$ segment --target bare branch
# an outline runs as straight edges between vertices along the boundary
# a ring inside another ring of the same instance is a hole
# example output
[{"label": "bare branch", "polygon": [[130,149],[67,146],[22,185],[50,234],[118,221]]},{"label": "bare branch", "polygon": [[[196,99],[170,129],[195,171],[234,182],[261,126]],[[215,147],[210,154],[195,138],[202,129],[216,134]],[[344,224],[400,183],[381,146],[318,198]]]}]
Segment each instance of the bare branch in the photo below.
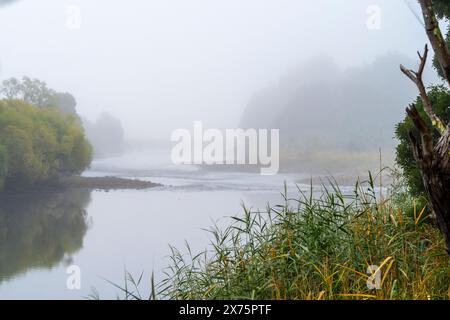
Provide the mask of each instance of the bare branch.
[{"label": "bare branch", "polygon": [[427,94],[425,86],[422,77],[425,66],[427,61],[428,55],[428,45],[425,45],[423,57],[418,51],[418,55],[420,59],[420,63],[419,68],[417,72],[410,70],[406,68],[402,65],[400,67],[401,71],[413,82],[415,83],[420,93],[421,98],[423,103],[424,109],[426,113],[432,122],[435,127],[441,132],[443,131],[444,127],[442,122],[438,116],[433,111],[431,102]]},{"label": "bare branch", "polygon": [[409,69],[408,69],[402,65],[400,65],[400,68],[403,73],[416,84],[417,84],[417,80],[416,73],[413,71]]},{"label": "bare branch", "polygon": [[425,66],[427,61],[428,55],[428,45],[426,44],[424,49],[424,53],[423,57],[422,57],[419,51],[417,52],[420,60],[420,64],[419,69],[416,75],[417,75],[417,78],[422,78],[423,73],[424,69]]}]

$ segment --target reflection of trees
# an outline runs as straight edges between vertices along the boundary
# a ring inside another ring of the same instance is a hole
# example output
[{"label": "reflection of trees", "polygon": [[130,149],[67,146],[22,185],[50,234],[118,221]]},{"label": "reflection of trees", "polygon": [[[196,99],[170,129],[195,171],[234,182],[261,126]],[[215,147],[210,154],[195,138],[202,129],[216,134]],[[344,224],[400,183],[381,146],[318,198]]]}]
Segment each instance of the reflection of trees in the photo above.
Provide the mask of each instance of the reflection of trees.
[{"label": "reflection of trees", "polygon": [[31,268],[50,268],[77,251],[82,247],[84,236],[88,228],[87,215],[85,209],[90,200],[90,192],[85,190],[72,190],[64,192],[51,194],[36,194],[6,195],[0,196],[0,281],[10,278]]}]

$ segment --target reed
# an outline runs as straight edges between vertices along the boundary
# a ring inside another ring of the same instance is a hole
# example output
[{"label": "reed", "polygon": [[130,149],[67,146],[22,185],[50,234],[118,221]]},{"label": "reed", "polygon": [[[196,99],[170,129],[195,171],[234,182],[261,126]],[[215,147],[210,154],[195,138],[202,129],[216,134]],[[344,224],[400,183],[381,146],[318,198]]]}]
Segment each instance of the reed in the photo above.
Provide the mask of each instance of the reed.
[{"label": "reed", "polygon": [[[425,204],[422,208],[398,185],[394,185],[387,194],[381,194],[375,184],[376,178],[370,174],[366,182],[357,181],[353,193],[345,194],[333,179],[322,184],[320,196],[314,196],[312,183],[308,193],[298,189],[298,198],[288,198],[286,187],[282,194],[284,199],[282,204],[267,208],[264,212],[250,210],[244,206],[242,216],[232,217],[228,226],[224,228],[214,227],[210,230],[212,241],[208,249],[194,254],[187,243],[184,252],[171,247],[170,263],[160,284],[152,285],[152,298],[169,299],[344,299],[450,299],[450,260],[445,251],[442,237],[433,226],[429,211]],[[374,271],[378,276],[378,289],[369,288],[367,283]],[[138,299],[141,295],[127,294],[127,298]],[[372,265],[373,272],[366,271]]]}]

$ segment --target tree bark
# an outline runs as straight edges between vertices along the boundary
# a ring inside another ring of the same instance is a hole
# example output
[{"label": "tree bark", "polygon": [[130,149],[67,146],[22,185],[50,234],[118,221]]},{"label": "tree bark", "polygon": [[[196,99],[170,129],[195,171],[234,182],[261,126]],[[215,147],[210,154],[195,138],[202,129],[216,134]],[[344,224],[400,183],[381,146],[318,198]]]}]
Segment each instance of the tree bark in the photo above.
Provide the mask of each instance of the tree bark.
[{"label": "tree bark", "polygon": [[[402,72],[416,84],[420,93],[424,107],[425,112],[432,122],[433,126],[438,129],[441,135],[436,144],[433,141],[431,130],[426,123],[421,117],[414,104],[410,106],[405,110],[419,132],[420,143],[414,134],[410,131],[410,139],[415,159],[421,172],[422,178],[430,205],[435,215],[437,226],[442,234],[446,245],[447,252],[450,256],[450,123],[445,126],[439,118],[434,114],[430,100],[425,90],[422,79],[422,73],[426,62],[428,50],[426,46],[423,57],[419,54],[420,62],[420,66],[417,72],[401,67]],[[424,18],[426,31],[435,53],[444,73],[445,77],[450,86],[450,51],[443,37],[435,14],[433,8],[433,4],[432,0],[419,0]]]},{"label": "tree bark", "polygon": [[429,202],[434,213],[437,226],[443,235],[447,252],[450,256],[450,168],[449,164],[450,156],[450,126],[449,124],[436,145],[433,146],[432,136],[427,125],[421,117],[418,112],[415,105],[411,105],[407,110],[408,115],[413,121],[415,126],[419,131],[421,142],[419,143],[413,133],[410,133],[410,139],[415,159],[419,167]]},{"label": "tree bark", "polygon": [[433,0],[419,0],[421,7],[424,19],[426,32],[438,60],[441,66],[444,76],[449,84],[450,86],[450,49],[446,44],[445,40],[440,29],[439,24],[434,11],[433,6]]}]

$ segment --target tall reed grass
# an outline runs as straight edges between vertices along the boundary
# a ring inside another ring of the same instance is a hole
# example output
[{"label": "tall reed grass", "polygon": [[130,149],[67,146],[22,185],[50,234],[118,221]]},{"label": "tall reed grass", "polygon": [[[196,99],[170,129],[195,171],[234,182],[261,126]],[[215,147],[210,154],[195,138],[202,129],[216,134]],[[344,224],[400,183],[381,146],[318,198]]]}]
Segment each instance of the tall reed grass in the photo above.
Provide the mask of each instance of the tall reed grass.
[{"label": "tall reed grass", "polygon": [[[332,178],[322,185],[320,196],[314,196],[312,184],[308,193],[298,189],[298,198],[288,198],[286,187],[283,193],[283,203],[269,208],[264,212],[250,210],[244,207],[242,215],[233,217],[226,228],[215,227],[210,230],[213,240],[209,249],[194,254],[188,246],[184,252],[172,247],[170,261],[163,280],[156,286],[152,285],[152,297],[164,299],[368,299],[450,299],[450,260],[445,251],[442,237],[433,226],[429,211],[426,206],[418,206],[416,200],[410,198],[401,186],[394,186],[387,194],[381,195],[375,186],[375,179],[369,172],[369,179],[363,183],[358,181],[352,193],[346,195]],[[128,294],[128,299],[140,298],[135,294]],[[368,286],[368,282],[375,284],[375,288]],[[367,272],[371,265],[372,272]],[[371,278],[374,274],[380,277]]]}]

